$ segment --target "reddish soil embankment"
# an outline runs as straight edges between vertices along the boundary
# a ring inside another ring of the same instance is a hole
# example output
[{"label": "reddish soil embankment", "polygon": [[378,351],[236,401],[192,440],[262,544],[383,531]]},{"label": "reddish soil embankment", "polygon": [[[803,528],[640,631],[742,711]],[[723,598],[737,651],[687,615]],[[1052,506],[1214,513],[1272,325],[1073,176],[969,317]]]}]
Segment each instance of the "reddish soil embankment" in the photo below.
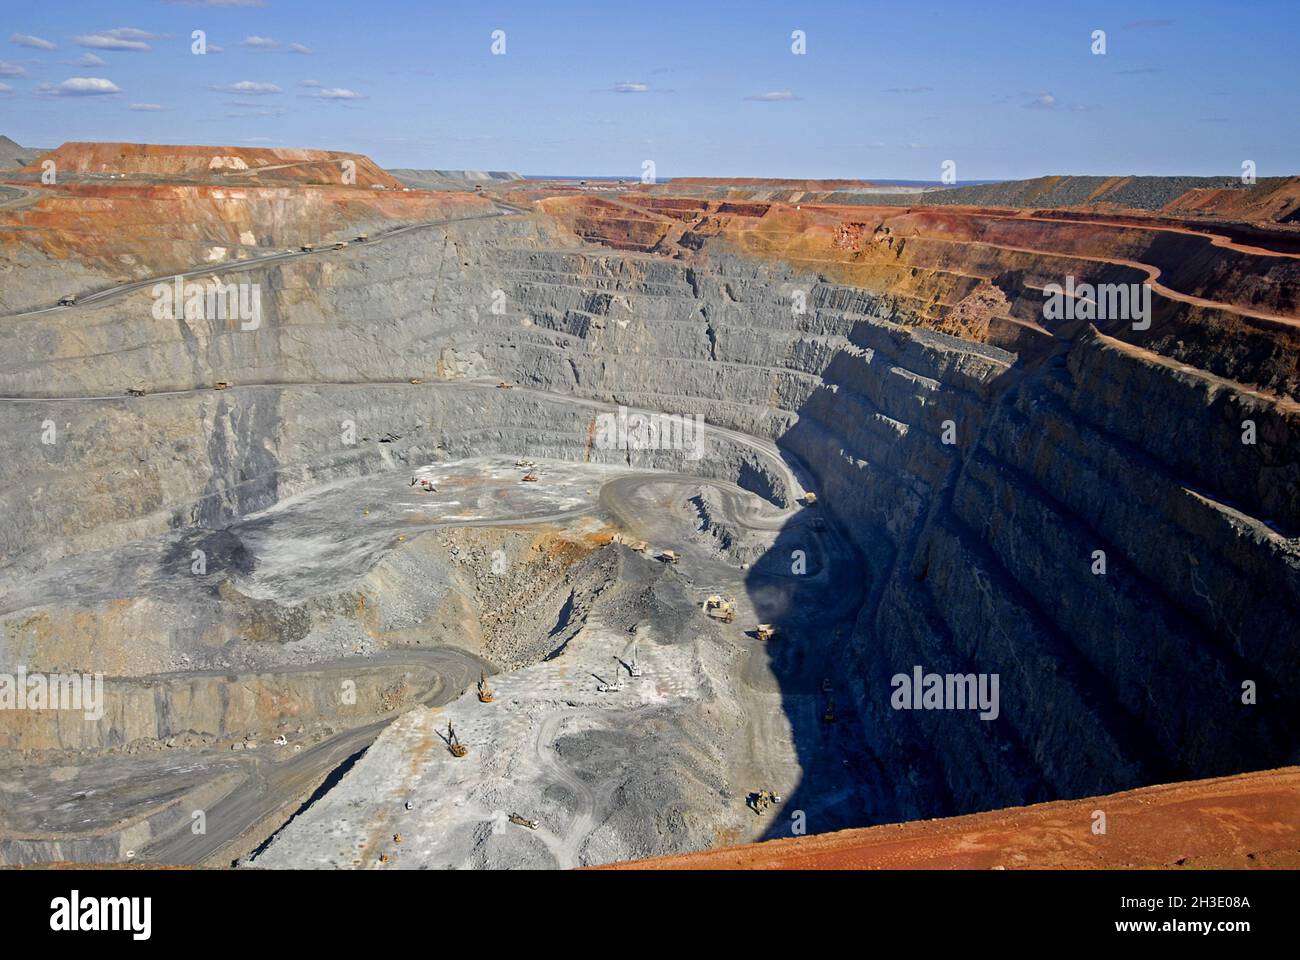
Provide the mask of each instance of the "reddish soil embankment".
[{"label": "reddish soil embankment", "polygon": [[[980,869],[1019,868],[1300,868],[1300,767],[1209,780],[1163,785],[1087,799],[1057,802],[945,819],[879,826],[612,865],[619,869]],[[1105,816],[1105,833],[1094,832],[1101,821],[1097,811]]]}]

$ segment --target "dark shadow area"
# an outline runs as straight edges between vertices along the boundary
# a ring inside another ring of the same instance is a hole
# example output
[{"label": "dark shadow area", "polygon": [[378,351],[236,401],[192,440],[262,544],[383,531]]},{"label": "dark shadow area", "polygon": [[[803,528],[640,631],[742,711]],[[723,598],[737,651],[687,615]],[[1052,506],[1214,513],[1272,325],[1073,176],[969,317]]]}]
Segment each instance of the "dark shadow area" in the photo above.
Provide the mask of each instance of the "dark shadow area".
[{"label": "dark shadow area", "polygon": [[[916,819],[934,818],[1278,767],[1297,761],[1300,723],[1294,626],[1300,613],[1300,576],[1280,561],[1235,609],[1248,612],[1244,621],[1215,623],[1197,612],[1206,590],[1215,606],[1242,587],[1214,579],[1210,571],[1257,568],[1271,561],[1207,527],[1202,541],[1186,515],[1187,480],[1142,446],[1093,421],[1076,395],[1105,387],[1092,364],[1095,331],[1086,322],[1063,325],[986,382],[953,379],[908,419],[905,396],[894,397],[875,379],[900,366],[930,377],[922,342],[859,327],[849,339],[878,353],[870,361],[840,353],[777,444],[789,461],[819,466],[812,484],[820,502],[795,514],[745,582],[760,619],[777,625],[777,636],[752,652],[770,663],[791,728],[801,774],[797,788],[769,812],[765,838]],[[1150,500],[1132,513],[1150,534],[1114,543],[1099,531],[1115,529],[1114,511],[1129,509],[1137,490]],[[951,693],[997,676],[996,711],[963,706]],[[903,697],[916,672],[955,678],[930,709],[919,694]],[[784,575],[796,550],[827,557],[822,574]],[[1159,564],[1185,563],[1192,571],[1185,591]],[[955,421],[956,443],[941,443],[943,421]],[[1098,549],[1109,559],[1104,574],[1094,572]]]}]

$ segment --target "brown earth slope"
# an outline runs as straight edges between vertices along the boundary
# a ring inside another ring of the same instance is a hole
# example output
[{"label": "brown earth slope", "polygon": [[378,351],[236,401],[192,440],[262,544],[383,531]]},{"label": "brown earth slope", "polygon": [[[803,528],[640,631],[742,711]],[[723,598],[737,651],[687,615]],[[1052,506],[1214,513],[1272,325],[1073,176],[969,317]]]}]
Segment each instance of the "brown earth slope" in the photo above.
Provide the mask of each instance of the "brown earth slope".
[{"label": "brown earth slope", "polygon": [[[613,865],[623,869],[992,869],[1015,868],[1300,868],[1300,768],[1290,768],[1211,780],[1163,785],[1109,795],[936,820],[894,824]],[[1105,817],[1105,833],[1094,832],[1099,810]]]}]

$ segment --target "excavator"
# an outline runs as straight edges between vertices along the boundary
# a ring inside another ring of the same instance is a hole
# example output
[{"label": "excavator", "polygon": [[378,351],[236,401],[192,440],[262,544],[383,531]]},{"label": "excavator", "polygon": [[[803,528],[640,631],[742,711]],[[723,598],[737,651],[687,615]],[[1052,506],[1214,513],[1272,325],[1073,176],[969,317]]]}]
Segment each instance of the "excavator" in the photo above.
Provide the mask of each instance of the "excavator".
[{"label": "excavator", "polygon": [[449,751],[454,757],[461,758],[467,755],[467,749],[459,740],[450,721],[448,725],[447,739],[449,746]]},{"label": "excavator", "polygon": [[493,703],[494,695],[487,683],[485,673],[481,671],[480,681],[478,683],[477,695],[480,702],[485,703]]},{"label": "excavator", "polygon": [[539,479],[537,472],[535,470],[531,470],[521,478],[521,482],[537,482]]},{"label": "excavator", "polygon": [[781,803],[783,799],[781,795],[772,790],[761,790],[750,793],[746,802],[757,815],[764,813],[770,806]]},{"label": "excavator", "polygon": [[826,707],[824,712],[822,718],[825,723],[835,723],[835,702],[833,697],[828,697]]},{"label": "excavator", "polygon": [[764,642],[769,641],[776,635],[776,627],[770,623],[757,624],[756,633],[757,639]]}]

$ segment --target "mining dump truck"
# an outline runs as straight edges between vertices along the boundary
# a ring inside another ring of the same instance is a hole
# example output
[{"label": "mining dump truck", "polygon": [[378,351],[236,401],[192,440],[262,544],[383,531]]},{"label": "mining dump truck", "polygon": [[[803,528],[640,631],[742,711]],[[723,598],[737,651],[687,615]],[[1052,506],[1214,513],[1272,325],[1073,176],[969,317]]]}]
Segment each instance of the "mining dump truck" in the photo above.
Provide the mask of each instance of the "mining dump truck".
[{"label": "mining dump truck", "polygon": [[494,695],[487,683],[485,673],[481,672],[480,681],[478,682],[477,695],[480,702],[485,703],[493,703]]},{"label": "mining dump truck", "polygon": [[802,502],[807,506],[815,506],[817,503],[817,496],[814,492],[808,491],[802,496]]},{"label": "mining dump truck", "polygon": [[409,383],[413,385],[419,385],[423,383],[422,378],[410,378]]},{"label": "mining dump truck", "polygon": [[333,244],[333,249],[338,250],[346,248],[348,245],[348,241],[338,241]]},{"label": "mining dump truck", "polygon": [[724,623],[732,623],[735,618],[735,611],[734,600],[717,595],[711,595],[705,600],[704,611],[707,616]]},{"label": "mining dump truck", "polygon": [[144,396],[147,393],[143,387],[131,387],[126,390],[127,396],[140,397]]},{"label": "mining dump truck", "polygon": [[500,381],[497,385],[497,389],[512,389],[513,385],[505,381]]},{"label": "mining dump truck", "polygon": [[538,474],[534,471],[530,471],[521,478],[521,482],[537,482],[539,478]]},{"label": "mining dump truck", "polygon": [[825,723],[835,723],[835,712],[834,710],[835,704],[833,696],[832,698],[828,698],[825,710],[822,718]]},{"label": "mining dump truck", "polygon": [[508,818],[510,822],[534,830],[538,828],[539,824],[539,820],[526,818],[516,813],[511,813]]},{"label": "mining dump truck", "polygon": [[363,243],[368,241],[368,234],[362,233],[355,237],[355,241],[353,242]]},{"label": "mining dump truck", "polygon": [[675,564],[679,561],[679,556],[674,550],[663,550],[659,555],[659,559],[666,563]]},{"label": "mining dump truck", "polygon": [[756,632],[757,639],[764,642],[769,641],[776,635],[776,629],[774,625],[765,623],[757,625]]},{"label": "mining dump truck", "polygon": [[229,382],[223,381],[217,381],[214,385],[214,390],[224,390],[228,389],[230,385]]},{"label": "mining dump truck", "polygon": [[447,736],[449,751],[454,757],[461,758],[467,755],[467,749],[459,740],[451,723],[449,722]]},{"label": "mining dump truck", "polygon": [[300,246],[300,250],[303,252],[309,253],[314,250],[314,244],[307,243]]},{"label": "mining dump truck", "polygon": [[58,301],[58,306],[70,306],[75,305],[77,298],[73,293],[62,297]]}]

